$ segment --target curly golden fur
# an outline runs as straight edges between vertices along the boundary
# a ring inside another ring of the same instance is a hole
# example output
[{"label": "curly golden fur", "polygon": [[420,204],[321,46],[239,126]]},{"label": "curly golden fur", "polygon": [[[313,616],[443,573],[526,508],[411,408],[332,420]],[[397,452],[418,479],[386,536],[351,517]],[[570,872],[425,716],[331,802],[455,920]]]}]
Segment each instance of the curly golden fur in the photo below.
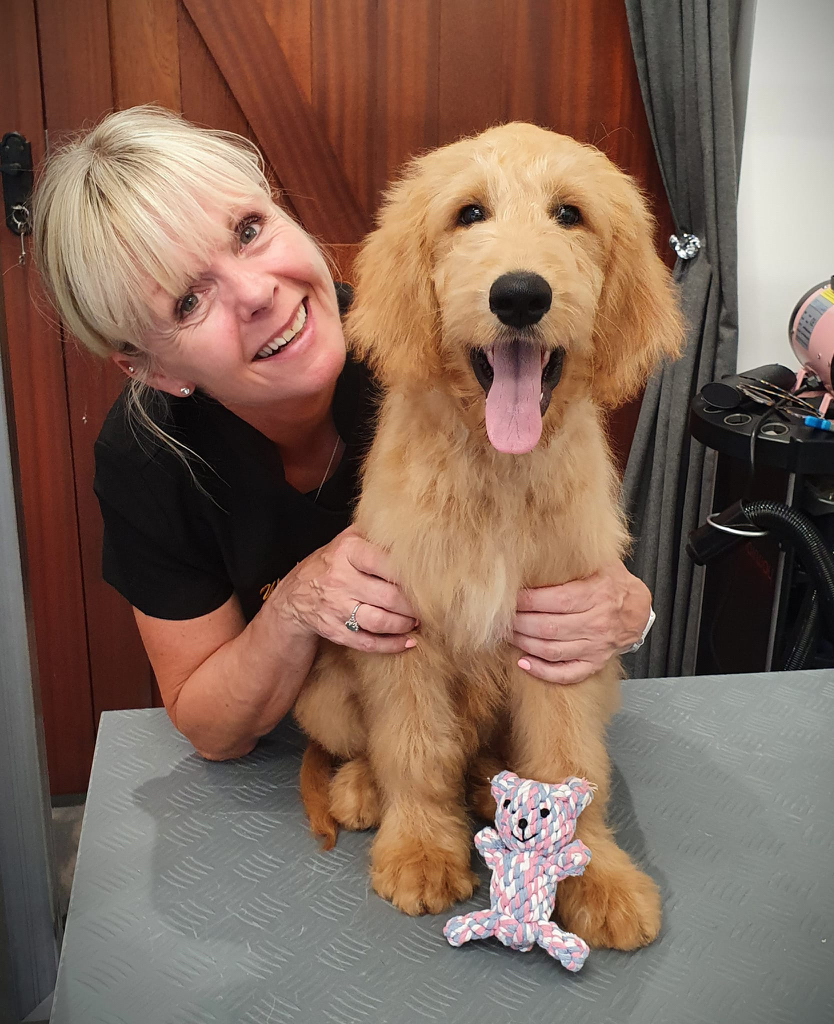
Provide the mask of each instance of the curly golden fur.
[{"label": "curly golden fur", "polygon": [[[596,782],[600,794],[580,820],[577,834],[594,852],[586,873],[559,886],[561,923],[593,944],[631,949],[653,940],[660,925],[660,908],[656,885],[618,848],[603,816],[610,779],[604,725],[619,703],[619,660],[574,687],[546,684],[521,671],[509,639],[518,590],[585,577],[625,553],[629,536],[618,503],[618,485],[600,414],[636,393],[658,360],[678,354],[682,333],[671,278],[653,248],[653,222],[638,188],[599,151],[532,125],[509,123],[414,160],[388,193],[375,230],[358,258],[356,297],[347,328],[353,349],[370,363],[385,388],[376,437],[366,463],[355,521],[365,538],[389,552],[401,583],[421,621],[417,649],[395,656],[364,655],[326,643],[296,704],[296,718],[312,740],[302,790],[313,828],[333,843],[337,821],[349,829],[380,825],[370,853],[372,886],[407,913],[439,912],[473,892],[466,788],[474,811],[492,816],[487,779],[501,767],[551,784],[575,774]],[[506,342],[508,334],[489,307],[490,288],[502,274],[519,271],[538,274],[551,286],[553,303],[537,324],[525,330],[523,343],[539,344],[543,361],[560,347],[564,352],[561,378],[542,417],[540,441],[525,455],[496,451],[485,427],[485,388],[476,379],[469,353]],[[566,203],[581,210],[581,223],[565,226],[553,213]],[[461,224],[460,210],[477,203],[486,214],[477,224]],[[342,764],[330,781],[325,750]]]}]

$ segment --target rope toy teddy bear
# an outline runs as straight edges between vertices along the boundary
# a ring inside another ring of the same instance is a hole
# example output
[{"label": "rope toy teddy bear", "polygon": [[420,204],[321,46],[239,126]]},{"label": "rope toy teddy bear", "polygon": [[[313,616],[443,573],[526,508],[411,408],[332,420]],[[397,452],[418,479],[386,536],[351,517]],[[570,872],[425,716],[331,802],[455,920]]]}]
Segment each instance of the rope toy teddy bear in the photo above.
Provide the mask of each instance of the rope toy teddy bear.
[{"label": "rope toy teddy bear", "polygon": [[475,835],[475,845],[492,871],[491,908],[454,917],[444,926],[444,934],[451,945],[459,946],[470,940],[496,937],[506,946],[526,952],[537,943],[569,970],[575,972],[581,970],[590,948],[581,938],[560,928],[550,920],[554,908],[557,883],[566,876],[582,874],[591,857],[590,851],[580,840],[573,840],[577,818],[593,799],[592,785],[582,778],[570,777],[561,785],[549,785],[522,778],[509,771],[502,771],[491,780],[491,790],[497,806],[494,828],[486,827]]}]

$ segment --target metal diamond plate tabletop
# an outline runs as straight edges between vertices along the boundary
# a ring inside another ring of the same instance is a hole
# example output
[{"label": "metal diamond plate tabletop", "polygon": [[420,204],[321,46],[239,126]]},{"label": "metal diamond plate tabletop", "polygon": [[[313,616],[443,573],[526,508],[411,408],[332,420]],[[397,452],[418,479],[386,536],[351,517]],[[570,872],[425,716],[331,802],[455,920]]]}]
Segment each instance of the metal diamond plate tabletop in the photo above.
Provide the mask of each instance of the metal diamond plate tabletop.
[{"label": "metal diamond plate tabletop", "polygon": [[[522,955],[489,940],[453,950],[441,935],[447,915],[412,919],[402,915],[370,891],[367,880],[368,834],[341,834],[335,851],[320,853],[307,830],[296,787],[303,739],[285,723],[242,760],[215,764],[200,758],[159,709],[113,712],[102,715],[54,1003],[52,1024],[376,1024],[569,1022],[573,1024],[830,1024],[834,1019],[834,673],[804,672],[628,682],[609,737],[616,772],[612,805],[622,844],[641,861],[663,890],[664,928],[656,944],[633,955],[595,950],[581,973],[572,976],[539,949]],[[489,904],[484,885],[465,909]]]}]

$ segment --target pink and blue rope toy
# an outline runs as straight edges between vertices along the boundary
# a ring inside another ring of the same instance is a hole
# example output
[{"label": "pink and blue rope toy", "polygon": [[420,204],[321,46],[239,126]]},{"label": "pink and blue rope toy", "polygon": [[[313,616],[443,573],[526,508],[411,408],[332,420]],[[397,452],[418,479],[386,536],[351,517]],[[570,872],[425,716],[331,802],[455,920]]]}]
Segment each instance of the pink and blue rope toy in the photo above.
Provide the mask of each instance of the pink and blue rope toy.
[{"label": "pink and blue rope toy", "polygon": [[560,928],[550,919],[554,909],[557,883],[568,875],[581,875],[592,857],[589,849],[574,837],[577,818],[593,799],[592,785],[582,778],[570,777],[561,785],[550,785],[520,778],[510,771],[503,771],[491,780],[491,790],[497,805],[494,828],[486,827],[475,835],[475,845],[492,871],[491,908],[454,917],[444,926],[444,934],[451,945],[459,946],[471,940],[495,937],[506,946],[526,952],[537,943],[571,972],[581,970],[590,948],[581,938]]}]

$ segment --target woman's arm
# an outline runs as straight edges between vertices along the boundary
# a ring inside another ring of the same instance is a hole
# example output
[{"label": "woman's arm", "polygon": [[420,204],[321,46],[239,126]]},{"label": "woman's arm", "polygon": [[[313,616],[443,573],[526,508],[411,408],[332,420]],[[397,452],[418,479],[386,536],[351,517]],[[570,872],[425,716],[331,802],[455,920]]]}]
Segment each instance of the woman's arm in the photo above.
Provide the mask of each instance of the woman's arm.
[{"label": "woman's arm", "polygon": [[[246,626],[235,596],[210,614],[181,622],[154,618],[134,609],[142,639],[155,673],[165,706],[175,727],[208,759],[221,760],[248,754],[259,737],[270,731],[291,707],[309,671],[322,635],[340,644],[375,653],[399,653],[415,643],[405,635],[417,624],[397,585],[389,582],[386,555],[363,540],[352,527],[300,563],[280,582],[253,620]],[[346,629],[344,623],[358,603],[359,632]]]},{"label": "woman's arm", "polygon": [[198,618],[182,621],[155,619],[134,608],[139,631],[156,676],[163,702],[174,725],[204,757],[216,761],[248,754],[260,736],[269,731],[288,712],[316,654],[317,637],[300,635],[283,624],[268,601],[247,627],[236,597],[232,597],[217,610]]}]

